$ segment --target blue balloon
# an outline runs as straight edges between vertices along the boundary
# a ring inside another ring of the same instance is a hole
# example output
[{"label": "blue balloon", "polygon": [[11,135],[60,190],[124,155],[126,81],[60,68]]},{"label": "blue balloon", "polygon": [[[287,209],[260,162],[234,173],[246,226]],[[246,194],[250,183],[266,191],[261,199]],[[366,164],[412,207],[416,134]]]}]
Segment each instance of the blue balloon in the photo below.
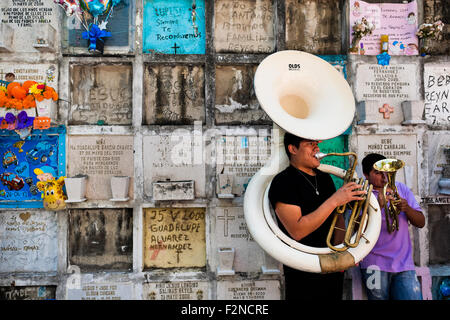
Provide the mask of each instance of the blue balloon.
[{"label": "blue balloon", "polygon": [[98,0],[94,0],[89,3],[89,12],[95,17],[96,17],[104,13],[105,8],[103,4]]}]

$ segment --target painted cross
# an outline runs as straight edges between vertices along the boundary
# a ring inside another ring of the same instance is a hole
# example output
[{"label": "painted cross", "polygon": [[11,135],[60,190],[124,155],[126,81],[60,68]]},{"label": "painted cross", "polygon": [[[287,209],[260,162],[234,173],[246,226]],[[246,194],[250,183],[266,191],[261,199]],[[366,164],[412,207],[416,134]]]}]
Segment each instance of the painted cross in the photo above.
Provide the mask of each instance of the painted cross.
[{"label": "painted cross", "polygon": [[181,48],[175,44],[177,43],[174,43],[174,46],[170,48],[174,49],[174,54],[178,53],[175,51],[179,48]]},{"label": "painted cross", "polygon": [[224,236],[227,237],[228,237],[228,221],[231,220],[235,220],[235,216],[229,216],[228,214],[228,210],[226,209],[224,209],[224,214],[225,215],[216,217],[220,220],[224,220]]},{"label": "painted cross", "polygon": [[394,112],[394,108],[389,105],[386,102],[380,109],[379,107],[379,112],[382,113],[383,113],[383,118],[386,119],[390,119],[390,113],[392,113]]},{"label": "painted cross", "polygon": [[155,260],[157,257],[160,251],[163,250],[162,243],[161,239],[159,242],[158,240],[158,245],[156,249],[154,249],[154,250],[151,257],[150,258],[151,260]]}]

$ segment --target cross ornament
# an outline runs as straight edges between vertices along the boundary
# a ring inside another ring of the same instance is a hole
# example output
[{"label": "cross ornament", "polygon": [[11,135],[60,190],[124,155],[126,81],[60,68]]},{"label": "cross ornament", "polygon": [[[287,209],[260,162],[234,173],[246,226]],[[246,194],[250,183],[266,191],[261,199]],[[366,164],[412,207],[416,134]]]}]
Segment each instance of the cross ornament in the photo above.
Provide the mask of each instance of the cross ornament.
[{"label": "cross ornament", "polygon": [[379,107],[379,112],[382,113],[383,113],[383,118],[386,119],[390,119],[390,114],[394,112],[394,108],[386,103],[380,108]]}]

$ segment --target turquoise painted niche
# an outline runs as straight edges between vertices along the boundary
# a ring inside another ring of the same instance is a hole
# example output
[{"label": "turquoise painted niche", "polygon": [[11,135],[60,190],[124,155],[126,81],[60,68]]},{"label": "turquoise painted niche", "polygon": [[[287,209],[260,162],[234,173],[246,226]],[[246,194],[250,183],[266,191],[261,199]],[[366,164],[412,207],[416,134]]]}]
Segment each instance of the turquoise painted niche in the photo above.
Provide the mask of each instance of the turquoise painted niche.
[{"label": "turquoise painted niche", "polygon": [[176,1],[156,0],[144,0],[143,53],[150,53],[179,54],[205,54],[205,1],[180,0]]}]

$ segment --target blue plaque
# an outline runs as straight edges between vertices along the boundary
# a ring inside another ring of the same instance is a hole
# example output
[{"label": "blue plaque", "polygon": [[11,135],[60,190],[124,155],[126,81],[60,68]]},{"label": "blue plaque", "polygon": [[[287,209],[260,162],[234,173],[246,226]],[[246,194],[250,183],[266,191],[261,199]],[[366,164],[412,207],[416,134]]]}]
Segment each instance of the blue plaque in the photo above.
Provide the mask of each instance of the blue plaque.
[{"label": "blue plaque", "polygon": [[14,131],[6,130],[0,130],[0,157],[1,162],[0,171],[0,208],[43,208],[43,202],[41,196],[41,192],[37,189],[36,185],[38,181],[35,169],[39,169],[46,173],[51,173],[56,179],[61,176],[65,176],[65,126],[53,128],[45,130],[33,130],[32,134],[22,141]]},{"label": "blue plaque", "polygon": [[182,54],[205,54],[205,0],[185,0],[173,1],[159,0],[144,0],[144,8],[143,47],[143,53]]}]

